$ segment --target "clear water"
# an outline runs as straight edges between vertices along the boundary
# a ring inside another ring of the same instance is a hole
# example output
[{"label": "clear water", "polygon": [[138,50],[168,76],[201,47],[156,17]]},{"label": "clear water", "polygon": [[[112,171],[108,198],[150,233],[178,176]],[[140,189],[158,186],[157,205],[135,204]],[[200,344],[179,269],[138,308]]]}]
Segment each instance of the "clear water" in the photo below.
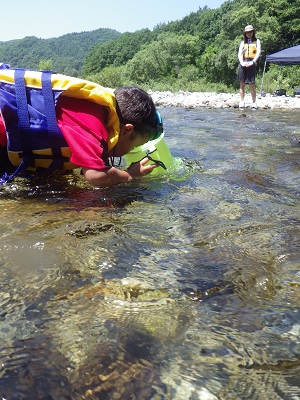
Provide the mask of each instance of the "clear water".
[{"label": "clear water", "polygon": [[161,112],[166,130],[166,140],[174,157],[183,159],[183,163],[172,175],[151,177],[113,188],[97,189],[87,186],[79,175],[27,181],[20,179],[0,189],[1,222],[0,229],[1,272],[0,309],[0,399],[176,399],[300,399],[300,266],[299,221],[300,147],[291,145],[290,138],[300,137],[300,114],[296,111],[245,110],[243,119],[239,110],[162,108]]}]

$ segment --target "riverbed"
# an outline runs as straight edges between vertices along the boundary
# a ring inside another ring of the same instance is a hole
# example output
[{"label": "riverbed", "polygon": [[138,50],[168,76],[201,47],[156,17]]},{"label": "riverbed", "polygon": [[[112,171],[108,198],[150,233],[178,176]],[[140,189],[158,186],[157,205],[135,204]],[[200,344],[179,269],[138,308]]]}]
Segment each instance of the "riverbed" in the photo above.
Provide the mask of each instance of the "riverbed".
[{"label": "riverbed", "polygon": [[0,232],[1,269],[0,314],[1,347],[0,396],[4,399],[136,399],[141,400],[300,399],[300,274],[299,219],[300,151],[300,116],[297,110],[239,110],[235,108],[160,107],[165,129],[165,139],[174,158],[181,161],[176,169],[111,188],[93,188],[86,184],[80,174],[25,180],[20,178],[0,188],[1,219]]}]

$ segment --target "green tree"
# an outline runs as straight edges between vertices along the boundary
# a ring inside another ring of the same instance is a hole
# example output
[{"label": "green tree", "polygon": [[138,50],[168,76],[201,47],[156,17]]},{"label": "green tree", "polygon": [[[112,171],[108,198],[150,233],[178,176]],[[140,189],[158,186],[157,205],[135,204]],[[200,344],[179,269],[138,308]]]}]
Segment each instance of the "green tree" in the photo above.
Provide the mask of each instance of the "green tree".
[{"label": "green tree", "polygon": [[83,69],[84,74],[98,73],[104,68],[110,66],[120,66],[125,64],[140,50],[143,45],[151,42],[157,35],[148,29],[144,29],[133,33],[125,33],[115,40],[110,43],[100,44],[92,48],[91,50],[87,55],[86,62]]},{"label": "green tree", "polygon": [[53,63],[52,59],[45,60],[41,59],[39,63],[39,70],[53,70]]},{"label": "green tree", "polygon": [[196,37],[189,35],[180,35],[163,33],[159,36],[157,40],[146,46],[135,55],[126,65],[124,72],[125,77],[129,80],[140,84],[152,80],[158,80],[163,77],[175,77],[177,78],[181,70],[186,67],[194,64],[197,56],[198,49]]},{"label": "green tree", "polygon": [[123,75],[124,66],[121,66],[117,67],[109,67],[102,69],[99,73],[93,74],[86,76],[86,79],[97,83],[103,86],[113,88],[126,85],[126,81],[124,79],[124,73]]}]

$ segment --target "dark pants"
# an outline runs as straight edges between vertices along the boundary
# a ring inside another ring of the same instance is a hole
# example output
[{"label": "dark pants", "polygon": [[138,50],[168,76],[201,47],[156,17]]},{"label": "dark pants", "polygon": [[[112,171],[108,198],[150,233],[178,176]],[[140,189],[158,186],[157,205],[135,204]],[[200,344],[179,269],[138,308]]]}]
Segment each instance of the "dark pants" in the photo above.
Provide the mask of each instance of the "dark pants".
[{"label": "dark pants", "polygon": [[240,64],[239,66],[237,79],[239,82],[243,82],[247,84],[251,83],[255,83],[256,68],[254,63],[254,65],[253,65],[249,67],[242,67]]}]

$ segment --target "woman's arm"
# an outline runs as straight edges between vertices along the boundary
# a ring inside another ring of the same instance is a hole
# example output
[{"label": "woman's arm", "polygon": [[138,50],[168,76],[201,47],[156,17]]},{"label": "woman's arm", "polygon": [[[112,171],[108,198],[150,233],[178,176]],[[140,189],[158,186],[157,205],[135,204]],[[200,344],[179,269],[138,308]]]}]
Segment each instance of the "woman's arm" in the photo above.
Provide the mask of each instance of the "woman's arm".
[{"label": "woman's arm", "polygon": [[255,64],[260,56],[261,52],[261,44],[260,39],[257,39],[256,47],[257,51],[255,56],[253,60],[254,65]]}]

